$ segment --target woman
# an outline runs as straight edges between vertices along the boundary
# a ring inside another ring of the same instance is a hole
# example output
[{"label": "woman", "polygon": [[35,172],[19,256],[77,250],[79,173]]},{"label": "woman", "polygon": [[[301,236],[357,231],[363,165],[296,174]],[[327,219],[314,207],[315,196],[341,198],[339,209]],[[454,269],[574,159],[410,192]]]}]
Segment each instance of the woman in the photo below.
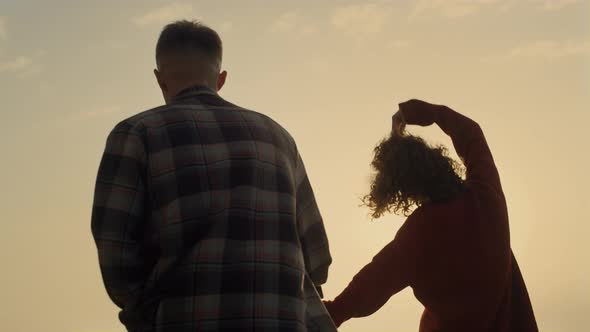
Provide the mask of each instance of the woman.
[{"label": "woman", "polygon": [[[420,332],[538,331],[528,294],[516,261],[511,253],[507,209],[498,173],[482,131],[477,123],[445,106],[430,104],[416,99],[398,105],[400,109],[393,117],[393,131],[391,136],[375,148],[375,155],[372,165],[377,173],[364,202],[373,210],[373,217],[378,218],[385,212],[401,213],[409,216],[392,241],[381,250],[353,279],[345,290],[333,300],[324,302],[337,326],[351,318],[371,315],[387,302],[390,297],[408,286],[412,287],[416,297],[425,307],[420,324]],[[437,124],[451,139],[466,168],[466,180],[460,177],[457,165],[446,155],[444,147],[429,147],[422,139],[404,133],[405,124],[427,126]]]}]

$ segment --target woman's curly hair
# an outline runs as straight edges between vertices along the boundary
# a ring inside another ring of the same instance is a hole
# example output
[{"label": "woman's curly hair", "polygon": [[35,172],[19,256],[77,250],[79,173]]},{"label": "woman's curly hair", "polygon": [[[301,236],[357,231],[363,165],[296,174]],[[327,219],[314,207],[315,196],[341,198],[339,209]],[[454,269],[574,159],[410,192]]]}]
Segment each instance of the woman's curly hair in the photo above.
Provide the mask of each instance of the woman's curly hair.
[{"label": "woman's curly hair", "polygon": [[452,198],[464,190],[463,169],[461,165],[449,157],[447,149],[443,145],[433,146],[428,145],[422,138],[408,134],[403,136],[393,135],[381,141],[374,149],[374,158],[371,164],[376,173],[372,181],[370,193],[363,198],[363,203],[371,209],[373,218],[379,218],[387,211],[408,216],[414,209],[428,202],[438,202]]}]

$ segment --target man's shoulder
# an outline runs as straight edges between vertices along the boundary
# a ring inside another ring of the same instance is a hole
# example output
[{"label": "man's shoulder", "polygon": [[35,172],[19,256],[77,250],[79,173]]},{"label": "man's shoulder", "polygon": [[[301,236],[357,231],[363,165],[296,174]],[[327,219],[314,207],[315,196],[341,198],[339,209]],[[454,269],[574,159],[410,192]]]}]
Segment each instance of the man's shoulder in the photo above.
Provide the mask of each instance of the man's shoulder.
[{"label": "man's shoulder", "polygon": [[[200,104],[168,104],[162,105],[138,112],[120,121],[115,127],[115,129],[119,128],[123,129],[128,128],[128,129],[143,130],[147,128],[164,126],[172,122],[191,120],[190,112],[199,111],[213,111],[213,108]],[[234,105],[233,109],[238,109],[238,107]]]},{"label": "man's shoulder", "polygon": [[198,112],[202,114],[201,118],[214,118],[216,113],[236,114],[236,116],[250,123],[256,123],[274,130],[280,133],[293,144],[296,144],[288,130],[270,116],[252,109],[236,105],[228,102],[218,105],[210,105],[199,103],[182,103],[161,105],[147,110],[141,111],[122,120],[117,124],[113,130],[122,130],[140,133],[150,128],[164,126],[178,121],[193,120],[196,118],[190,113]]},{"label": "man's shoulder", "polygon": [[145,126],[149,127],[151,123],[155,122],[156,119],[162,118],[171,113],[180,113],[185,112],[191,109],[200,108],[204,107],[195,107],[199,105],[170,104],[169,104],[167,105],[162,105],[155,107],[136,113],[121,121],[121,123],[126,123],[133,126]]},{"label": "man's shoulder", "polygon": [[164,111],[167,107],[167,105],[164,105],[156,107],[150,109],[138,112],[128,117],[121,120],[116,124],[112,130],[112,132],[120,132],[124,131],[129,132],[141,132],[145,127],[144,120],[158,115],[158,113]]}]

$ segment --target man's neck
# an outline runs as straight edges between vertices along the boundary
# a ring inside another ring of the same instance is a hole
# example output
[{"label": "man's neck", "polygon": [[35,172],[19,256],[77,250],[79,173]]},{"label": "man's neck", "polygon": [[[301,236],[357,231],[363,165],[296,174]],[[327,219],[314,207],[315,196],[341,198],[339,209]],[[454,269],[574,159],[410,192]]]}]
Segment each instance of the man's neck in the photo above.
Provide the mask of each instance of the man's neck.
[{"label": "man's neck", "polygon": [[188,85],[181,89],[175,89],[178,91],[173,95],[169,95],[168,100],[166,100],[166,104],[169,104],[182,97],[193,93],[200,92],[206,92],[209,94],[214,93],[212,94],[217,94],[217,92],[209,87],[209,86],[202,84],[195,84],[193,85]]},{"label": "man's neck", "polygon": [[185,82],[181,83],[183,84],[178,84],[176,90],[170,95],[175,96],[184,91],[188,89],[195,88],[206,88],[215,92],[217,92],[217,89],[211,86],[207,81],[208,80],[201,79],[203,80],[193,80]]},{"label": "man's neck", "polygon": [[175,97],[178,96],[195,91],[199,91],[206,90],[214,92],[216,92],[209,87],[204,85],[200,85],[196,84],[197,85],[188,86],[179,91],[175,94]]}]

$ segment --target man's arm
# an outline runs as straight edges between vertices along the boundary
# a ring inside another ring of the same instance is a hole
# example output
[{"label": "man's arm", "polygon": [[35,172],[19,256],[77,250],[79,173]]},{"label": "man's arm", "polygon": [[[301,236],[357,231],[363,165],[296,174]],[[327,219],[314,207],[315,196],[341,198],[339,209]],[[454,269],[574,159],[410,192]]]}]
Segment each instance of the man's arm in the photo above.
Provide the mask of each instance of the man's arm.
[{"label": "man's arm", "polygon": [[298,155],[296,174],[296,211],[297,225],[305,263],[306,269],[318,291],[319,295],[323,297],[321,287],[327,280],[329,266],[332,261],[327,237],[321,215],[318,207],[302,160],[299,154]]},{"label": "man's arm", "polygon": [[108,137],[104,153],[99,168],[96,184],[92,214],[91,229],[98,251],[99,263],[103,279],[108,295],[117,306],[124,309],[140,292],[150,270],[153,266],[153,257],[146,257],[141,241],[144,224],[146,199],[146,157],[144,144],[139,133],[132,128],[128,123],[122,122],[115,127]]},{"label": "man's arm", "polygon": [[476,122],[446,106],[430,104],[419,100],[411,100],[399,105],[404,121],[408,124],[426,126],[436,123],[451,138],[457,154],[462,158],[467,170],[467,182],[479,186],[490,188],[500,194],[502,194],[499,176],[491,153],[482,130]]}]

